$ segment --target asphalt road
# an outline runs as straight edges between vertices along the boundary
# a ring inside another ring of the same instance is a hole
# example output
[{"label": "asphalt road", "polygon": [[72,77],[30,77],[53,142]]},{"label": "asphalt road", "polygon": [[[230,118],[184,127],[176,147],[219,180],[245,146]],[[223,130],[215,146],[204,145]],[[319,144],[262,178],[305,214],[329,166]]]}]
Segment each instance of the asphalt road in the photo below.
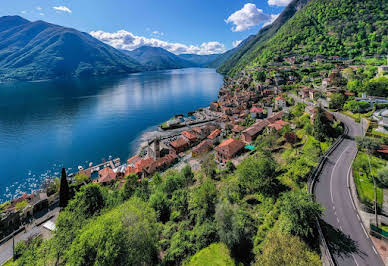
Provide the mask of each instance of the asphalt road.
[{"label": "asphalt road", "polygon": [[[327,162],[323,168],[315,187],[314,193],[317,201],[325,208],[322,227],[330,250],[337,265],[371,265],[376,266],[384,264],[377,252],[362,223],[351,197],[349,182],[349,176],[351,169],[352,162],[357,152],[356,144],[354,140],[346,138],[329,157]],[[349,136],[362,136],[362,131],[361,126],[349,118],[341,114],[335,116],[349,127]]]}]

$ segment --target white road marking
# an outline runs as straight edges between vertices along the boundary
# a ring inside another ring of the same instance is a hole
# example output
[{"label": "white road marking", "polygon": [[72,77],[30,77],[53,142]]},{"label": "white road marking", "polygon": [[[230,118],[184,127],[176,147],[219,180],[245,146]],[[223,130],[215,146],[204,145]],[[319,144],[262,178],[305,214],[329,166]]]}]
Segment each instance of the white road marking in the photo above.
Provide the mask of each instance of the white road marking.
[{"label": "white road marking", "polygon": [[361,220],[359,214],[357,212],[357,217],[360,222]]},{"label": "white road marking", "polygon": [[339,161],[341,161],[341,159],[343,155],[349,147],[347,147],[341,154],[339,158],[333,168],[331,175],[330,184],[330,188],[331,200],[334,206],[333,191],[332,187],[333,181],[332,183],[333,179],[333,173],[335,172],[336,166],[337,166]]},{"label": "white road marking", "polygon": [[375,247],[374,248],[374,244],[372,247],[376,255],[378,255],[378,254]]},{"label": "white road marking", "polygon": [[335,206],[333,204],[333,209],[335,212]]},{"label": "white road marking", "polygon": [[352,256],[354,260],[356,265],[358,266],[359,265],[354,255],[352,253]]},{"label": "white road marking", "polygon": [[368,239],[369,237],[367,233],[363,224],[364,223],[360,223],[365,234]]}]

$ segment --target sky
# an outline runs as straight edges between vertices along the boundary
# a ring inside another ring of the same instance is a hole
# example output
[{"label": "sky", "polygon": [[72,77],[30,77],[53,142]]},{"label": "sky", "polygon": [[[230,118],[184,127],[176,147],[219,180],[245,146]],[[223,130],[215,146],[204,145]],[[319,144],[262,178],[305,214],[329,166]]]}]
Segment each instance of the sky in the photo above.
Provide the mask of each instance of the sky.
[{"label": "sky", "polygon": [[291,0],[169,0],[25,0],[3,0],[0,9],[0,16],[11,15],[18,15],[32,21],[41,20],[87,32],[96,38],[111,45],[116,48],[132,50],[144,45],[149,45],[164,48],[176,54],[188,53],[201,54],[221,53],[234,47],[242,40],[252,34],[256,34],[262,26],[270,24]]}]

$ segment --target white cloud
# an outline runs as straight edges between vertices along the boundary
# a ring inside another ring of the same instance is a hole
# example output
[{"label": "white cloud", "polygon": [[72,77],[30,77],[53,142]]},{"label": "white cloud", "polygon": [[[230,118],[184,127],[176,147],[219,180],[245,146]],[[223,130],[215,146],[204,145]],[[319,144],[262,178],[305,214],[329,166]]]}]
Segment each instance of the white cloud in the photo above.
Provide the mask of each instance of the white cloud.
[{"label": "white cloud", "polygon": [[264,27],[271,24],[277,19],[280,14],[271,14],[271,19],[267,22],[263,24],[263,28]]},{"label": "white cloud", "polygon": [[20,12],[23,14],[27,14],[27,12],[28,11],[24,10]]},{"label": "white cloud", "polygon": [[255,4],[250,3],[246,3],[242,9],[235,12],[231,15],[224,21],[227,23],[232,23],[235,25],[232,29],[232,31],[237,32],[244,31],[249,29],[254,26],[258,25],[261,23],[266,22],[271,19],[270,15],[263,12],[263,10],[257,8]]},{"label": "white cloud", "polygon": [[161,36],[165,35],[164,34],[163,32],[158,31],[154,31],[153,30],[152,35]]},{"label": "white cloud", "polygon": [[35,8],[39,11],[41,11],[43,9],[39,6],[38,6]]},{"label": "white cloud", "polygon": [[233,47],[237,47],[242,41],[243,40],[235,40],[237,41],[233,41]]},{"label": "white cloud", "polygon": [[68,7],[64,6],[54,6],[53,9],[59,11],[67,12],[68,13],[72,13],[72,12]]},{"label": "white cloud", "polygon": [[40,16],[44,16],[46,14],[42,13],[39,13]]},{"label": "white cloud", "polygon": [[123,30],[122,30],[112,33],[101,31],[93,31],[89,33],[96,38],[118,49],[129,50],[133,50],[140,47],[145,45],[147,46],[160,47],[165,49],[175,54],[181,54],[185,53],[205,55],[206,54],[211,54],[222,53],[226,51],[224,44],[217,42],[211,42],[203,43],[199,46],[191,45],[187,45],[180,43],[173,43],[160,40],[156,38],[148,38],[140,36],[135,35],[130,32]]},{"label": "white cloud", "polygon": [[275,6],[286,6],[293,0],[268,0],[268,5]]}]

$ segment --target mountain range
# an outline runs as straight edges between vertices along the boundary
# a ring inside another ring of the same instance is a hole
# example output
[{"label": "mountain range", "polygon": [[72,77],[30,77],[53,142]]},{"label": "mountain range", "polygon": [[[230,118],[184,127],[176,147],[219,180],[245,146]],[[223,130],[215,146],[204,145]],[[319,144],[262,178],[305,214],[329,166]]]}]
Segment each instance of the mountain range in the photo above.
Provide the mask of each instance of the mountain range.
[{"label": "mountain range", "polygon": [[31,22],[19,16],[5,16],[0,18],[0,81],[17,80],[38,80],[62,78],[76,78],[94,76],[124,74],[143,71],[198,67],[206,67],[220,55],[202,55],[190,54],[176,55],[162,48],[157,47],[143,46],[132,51],[118,50],[96,39],[87,33],[81,32],[74,29],[52,24],[42,21]]},{"label": "mountain range", "polygon": [[6,16],[0,18],[0,80],[33,80],[78,77],[129,73],[143,71],[144,67],[139,63],[110,46],[94,38],[88,34],[73,29],[60,26],[41,21],[31,22],[18,16]]}]

